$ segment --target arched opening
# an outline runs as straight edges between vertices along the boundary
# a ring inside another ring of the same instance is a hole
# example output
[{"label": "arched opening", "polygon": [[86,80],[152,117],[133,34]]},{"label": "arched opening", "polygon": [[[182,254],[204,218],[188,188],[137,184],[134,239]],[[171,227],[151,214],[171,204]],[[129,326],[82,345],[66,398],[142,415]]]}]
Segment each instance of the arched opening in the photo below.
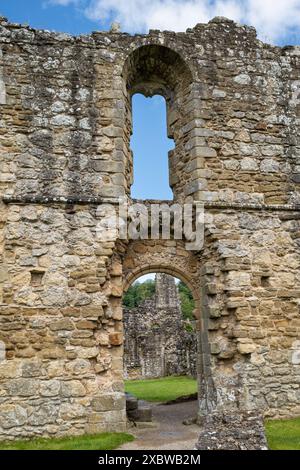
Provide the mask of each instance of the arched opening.
[{"label": "arched opening", "polygon": [[124,355],[124,367],[125,389],[127,393],[127,415],[130,420],[136,423],[154,421],[167,434],[169,429],[182,427],[182,420],[193,423],[192,427],[186,430],[183,435],[174,436],[174,442],[190,438],[192,441],[199,430],[196,425],[198,409],[197,393],[198,389],[197,378],[197,337],[195,313],[195,303],[192,293],[188,287],[182,280],[162,271],[153,273],[148,266],[148,273],[140,276],[135,272],[131,277],[123,297]]},{"label": "arched opening", "polygon": [[[216,396],[214,384],[212,377],[210,345],[208,335],[208,301],[206,293],[206,271],[202,269],[203,258],[201,253],[186,250],[184,240],[132,240],[125,246],[121,241],[118,248],[120,253],[117,257],[122,265],[122,296],[137,279],[150,273],[164,273],[180,279],[191,291],[195,306],[194,310],[197,351],[196,363],[197,367],[197,386],[198,398],[197,402],[198,418],[200,420],[215,408]],[[120,366],[123,365],[124,347],[126,340],[124,336],[124,311],[122,307],[122,297],[114,300],[115,313],[123,323],[118,327],[118,331],[122,330],[123,346],[119,356]],[[124,379],[124,367],[122,373]],[[182,422],[177,424],[181,426]]]},{"label": "arched opening", "polygon": [[[173,196],[175,200],[182,198],[182,192],[179,188],[182,184],[182,170],[189,157],[187,143],[190,137],[189,135],[193,128],[190,121],[194,119],[190,110],[192,76],[188,67],[179,54],[165,46],[155,45],[146,45],[134,50],[128,57],[124,65],[123,74],[125,89],[126,128],[125,141],[127,186],[127,192],[129,196],[133,180],[133,166],[137,159],[133,160],[133,154],[130,148],[130,142],[132,131],[132,97],[136,94],[141,94],[148,98],[158,94],[165,99],[166,105],[167,136],[174,140],[175,148],[168,151],[169,175],[169,185],[173,192]],[[160,172],[160,165],[157,165],[156,172]],[[149,199],[154,199],[151,193]]]},{"label": "arched opening", "polygon": [[194,314],[195,304],[192,293],[186,284],[178,278],[165,273],[155,273],[142,276],[135,280],[128,288],[123,297],[124,326],[125,338],[124,365],[125,377],[139,378],[157,378],[172,375],[186,375],[196,378],[196,358],[197,354],[196,341],[196,327]]},{"label": "arched opening", "polygon": [[124,294],[128,289],[137,279],[142,278],[150,275],[154,273],[159,273],[166,274],[175,278],[179,280],[188,287],[192,295],[194,303],[194,310],[193,314],[195,318],[199,320],[200,316],[200,300],[199,293],[189,278],[184,271],[178,267],[175,268],[153,263],[151,266],[139,266],[131,270],[127,275],[125,279],[124,286]]},{"label": "arched opening", "polygon": [[159,95],[147,98],[143,95],[137,92],[132,98],[133,133],[131,139],[130,146],[133,152],[133,184],[131,188],[131,196],[135,199],[141,199],[172,200],[173,194],[169,185],[168,152],[174,148],[174,140],[167,137],[167,118],[166,101],[163,96]]}]

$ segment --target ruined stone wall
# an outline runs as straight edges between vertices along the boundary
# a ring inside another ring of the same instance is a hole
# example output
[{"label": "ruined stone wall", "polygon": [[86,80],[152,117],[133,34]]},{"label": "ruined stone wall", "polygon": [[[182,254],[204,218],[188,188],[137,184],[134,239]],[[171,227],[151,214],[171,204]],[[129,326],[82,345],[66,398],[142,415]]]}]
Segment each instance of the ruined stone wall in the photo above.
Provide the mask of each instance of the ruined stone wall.
[{"label": "ruined stone wall", "polygon": [[196,376],[196,365],[197,343],[195,332],[186,329],[188,324],[193,329],[192,323],[183,320],[178,290],[173,277],[165,274],[156,274],[155,280],[156,292],[152,298],[146,299],[133,309],[124,308],[124,372],[126,378],[153,378],[174,375],[189,375]]},{"label": "ruined stone wall", "polygon": [[[297,184],[299,179],[298,161],[299,145],[297,134],[299,104],[298,47],[282,48],[266,45],[257,40],[254,28],[239,26],[227,20],[217,19],[206,25],[199,25],[183,34],[153,31],[145,36],[100,32],[74,38],[65,34],[57,34],[9,24],[2,18],[1,27],[1,90],[2,110],[1,130],[5,136],[2,142],[5,153],[1,182],[2,191],[6,195],[22,196],[117,197],[127,192],[132,179],[128,161],[131,124],[128,112],[128,92],[161,93],[167,97],[170,134],[174,133],[176,148],[170,156],[170,168],[175,194],[178,199],[188,195],[208,201],[280,204],[298,202]],[[155,72],[157,83],[152,79]]]},{"label": "ruined stone wall", "polygon": [[123,386],[122,336],[121,329],[122,310],[115,304],[116,296],[121,296],[120,279],[120,265],[112,265],[110,279],[108,258],[112,251],[112,243],[99,244],[93,235],[91,223],[93,211],[83,205],[74,209],[36,205],[20,206],[11,205],[9,210],[3,266],[4,271],[0,321],[1,340],[6,344],[6,360],[0,363],[1,389],[0,424],[3,437],[49,434],[53,435],[94,432],[105,429],[121,430],[125,425]]},{"label": "ruined stone wall", "polygon": [[[160,271],[180,277],[191,288],[196,303],[200,413],[206,414],[213,410],[260,408],[268,416],[293,416],[299,413],[299,352],[300,348],[299,303],[299,166],[299,47],[273,47],[256,40],[255,30],[218,18],[182,33],[151,31],[146,35],[100,32],[76,38],[13,24],[0,18],[0,337],[5,346],[5,359],[0,362],[0,437],[69,434],[125,429],[123,370],[122,293],[140,273]],[[130,96],[136,89],[149,95],[159,91],[167,100],[169,134],[174,137],[176,147],[170,154],[170,180],[176,201],[204,201],[206,216],[206,230],[203,250],[187,252],[183,241],[172,240],[120,241],[114,231],[105,242],[98,235],[99,224],[107,222],[102,212],[104,202],[116,203],[118,196],[128,195],[133,176],[130,147],[131,121]]]},{"label": "ruined stone wall", "polygon": [[300,295],[299,280],[300,255],[299,248],[299,230],[300,226],[298,214],[291,212],[263,212],[226,210],[222,214],[212,210],[207,216],[207,233],[206,246],[202,255],[202,269],[203,321],[208,331],[211,355],[211,373],[214,378],[215,394],[214,399],[219,409],[235,408],[238,402],[243,409],[258,409],[267,416],[274,417],[296,416],[300,413],[299,366],[299,340],[300,336],[299,299]]}]

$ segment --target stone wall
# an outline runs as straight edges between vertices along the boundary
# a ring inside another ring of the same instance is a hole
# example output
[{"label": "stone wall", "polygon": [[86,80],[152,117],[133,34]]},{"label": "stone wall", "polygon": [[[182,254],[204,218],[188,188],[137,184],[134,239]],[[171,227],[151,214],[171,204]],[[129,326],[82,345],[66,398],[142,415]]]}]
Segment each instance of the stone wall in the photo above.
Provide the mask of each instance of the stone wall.
[{"label": "stone wall", "polygon": [[257,40],[254,28],[239,26],[228,20],[216,19],[207,24],[200,24],[181,35],[168,32],[150,31],[149,35],[131,36],[125,33],[96,32],[89,36],[73,37],[11,24],[1,19],[1,76],[2,116],[1,127],[4,137],[2,143],[5,153],[1,181],[3,194],[18,197],[30,196],[85,197],[116,197],[128,193],[132,178],[132,157],[128,144],[131,130],[130,93],[140,91],[147,95],[161,92],[167,98],[169,135],[174,137],[176,146],[170,155],[170,176],[175,196],[178,200],[190,195],[205,201],[281,204],[298,202],[297,184],[299,180],[297,122],[299,110],[298,47],[281,48],[267,45]]},{"label": "stone wall", "polygon": [[183,319],[178,291],[174,277],[164,274],[156,274],[155,281],[156,291],[153,297],[145,300],[133,309],[124,308],[124,372],[126,378],[154,378],[172,375],[189,375],[196,376],[196,364],[197,344],[196,333],[187,330],[187,325],[193,328],[192,323]]},{"label": "stone wall", "polygon": [[216,390],[215,398],[221,408],[227,409],[239,402],[246,410],[259,409],[267,416],[274,417],[299,416],[299,338],[299,267],[300,263],[299,242],[299,218],[296,212],[243,211],[225,210],[222,214],[212,211],[206,216],[211,220],[207,224],[207,240],[202,259],[202,268],[203,316],[207,318],[207,324],[212,362],[212,373]]},{"label": "stone wall", "polygon": [[[134,279],[148,272],[163,272],[180,278],[191,288],[196,305],[198,355],[199,413],[206,416],[209,412],[257,409],[268,417],[300,416],[300,330],[299,301],[300,297],[299,142],[299,47],[274,47],[257,40],[255,30],[219,17],[206,24],[199,24],[183,33],[151,31],[147,35],[101,32],[75,37],[13,24],[0,18],[0,340],[4,343],[5,357],[0,363],[0,438],[84,433],[126,428],[123,375],[123,330],[122,293]],[[188,251],[183,240],[120,240],[113,230],[105,241],[98,237],[98,226],[108,222],[102,212],[104,203],[116,204],[120,196],[125,196],[131,206],[130,187],[133,177],[132,153],[129,147],[131,128],[131,94],[138,90],[148,95],[159,92],[166,96],[169,134],[175,140],[175,148],[169,155],[170,180],[176,202],[203,202],[205,209],[205,242],[202,250]]]}]

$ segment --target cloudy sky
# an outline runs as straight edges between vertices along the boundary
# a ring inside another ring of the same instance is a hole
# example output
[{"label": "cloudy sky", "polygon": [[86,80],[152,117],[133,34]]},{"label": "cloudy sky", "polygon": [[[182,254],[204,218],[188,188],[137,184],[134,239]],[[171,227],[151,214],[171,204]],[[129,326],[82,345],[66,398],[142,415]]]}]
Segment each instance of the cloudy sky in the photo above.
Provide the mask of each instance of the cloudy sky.
[{"label": "cloudy sky", "polygon": [[26,21],[37,27],[47,27],[77,34],[81,32],[88,32],[94,29],[107,29],[112,21],[120,21],[123,30],[131,33],[138,32],[147,32],[150,28],[155,29],[183,31],[199,22],[206,22],[216,15],[225,16],[239,22],[255,26],[261,39],[275,44],[300,44],[300,0],[25,0],[0,0],[0,12],[8,16],[15,21]]},{"label": "cloudy sky", "polygon": [[[224,16],[239,22],[256,26],[260,36],[274,42],[284,40],[290,34],[294,36],[299,29],[300,19],[300,0],[219,0],[215,1],[207,0],[92,0],[85,3],[85,13],[89,19],[97,20],[115,18],[120,22],[125,30],[130,32],[139,31],[146,31],[150,28],[165,29],[183,31],[199,22],[206,22],[215,16]],[[74,2],[78,4],[77,0],[54,0],[52,1],[67,3]]]}]

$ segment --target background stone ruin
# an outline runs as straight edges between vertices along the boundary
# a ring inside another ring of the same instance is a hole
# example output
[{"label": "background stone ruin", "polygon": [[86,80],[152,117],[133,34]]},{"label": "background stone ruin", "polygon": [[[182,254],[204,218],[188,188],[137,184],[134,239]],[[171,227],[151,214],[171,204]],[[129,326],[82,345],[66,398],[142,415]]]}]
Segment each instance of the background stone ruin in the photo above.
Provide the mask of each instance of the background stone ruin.
[{"label": "background stone ruin", "polygon": [[137,379],[142,378],[156,378],[173,375],[187,375],[197,377],[196,366],[197,345],[196,334],[186,329],[187,322],[183,318],[178,290],[174,277],[164,274],[155,274],[155,285],[156,291],[154,296],[141,302],[136,308],[123,308],[124,322],[124,368],[125,378]]}]

